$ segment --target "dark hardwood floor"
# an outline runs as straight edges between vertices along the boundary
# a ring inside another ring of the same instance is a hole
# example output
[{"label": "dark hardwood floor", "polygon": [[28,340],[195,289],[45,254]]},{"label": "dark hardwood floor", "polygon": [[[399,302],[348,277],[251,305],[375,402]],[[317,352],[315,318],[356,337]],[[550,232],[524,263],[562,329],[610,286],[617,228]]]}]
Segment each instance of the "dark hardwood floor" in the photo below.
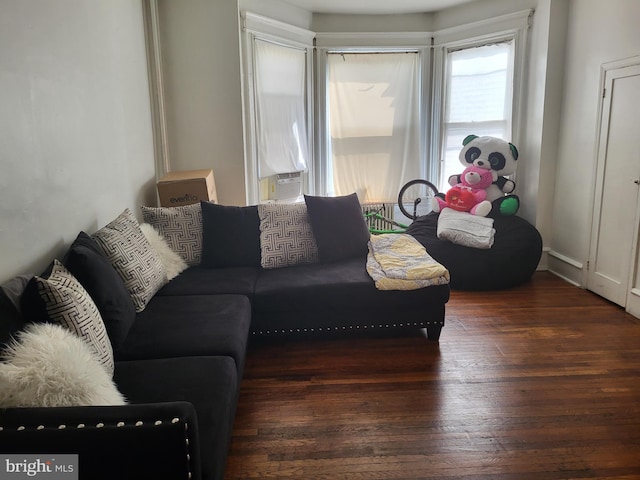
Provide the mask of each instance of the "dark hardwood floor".
[{"label": "dark hardwood floor", "polygon": [[640,479],[640,322],[604,299],[573,286],[546,272],[537,272],[529,284],[504,292],[453,292],[447,308],[446,322],[439,344],[420,337],[310,341],[251,347],[248,355],[225,479],[369,479]]}]

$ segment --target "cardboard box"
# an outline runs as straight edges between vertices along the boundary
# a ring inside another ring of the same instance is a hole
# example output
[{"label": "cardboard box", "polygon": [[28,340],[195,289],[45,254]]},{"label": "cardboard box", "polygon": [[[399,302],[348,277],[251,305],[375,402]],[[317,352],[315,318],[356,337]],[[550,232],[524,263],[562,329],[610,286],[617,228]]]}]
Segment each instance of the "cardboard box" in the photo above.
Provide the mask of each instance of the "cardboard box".
[{"label": "cardboard box", "polygon": [[203,201],[212,201],[217,202],[217,196],[213,172],[210,168],[203,170],[177,171],[168,173],[158,181],[157,186],[161,206],[165,207],[180,206],[196,203]]}]

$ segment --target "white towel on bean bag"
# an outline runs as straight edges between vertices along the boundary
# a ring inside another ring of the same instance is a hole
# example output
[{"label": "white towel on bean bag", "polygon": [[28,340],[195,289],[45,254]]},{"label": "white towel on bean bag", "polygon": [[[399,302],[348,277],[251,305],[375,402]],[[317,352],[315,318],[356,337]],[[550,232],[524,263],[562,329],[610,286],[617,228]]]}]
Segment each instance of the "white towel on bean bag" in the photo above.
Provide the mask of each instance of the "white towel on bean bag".
[{"label": "white towel on bean bag", "polygon": [[487,249],[491,248],[494,242],[495,229],[493,227],[494,220],[491,218],[473,215],[467,212],[461,212],[448,208],[443,208],[438,219],[437,234],[438,238],[447,240],[456,244],[481,249]]}]

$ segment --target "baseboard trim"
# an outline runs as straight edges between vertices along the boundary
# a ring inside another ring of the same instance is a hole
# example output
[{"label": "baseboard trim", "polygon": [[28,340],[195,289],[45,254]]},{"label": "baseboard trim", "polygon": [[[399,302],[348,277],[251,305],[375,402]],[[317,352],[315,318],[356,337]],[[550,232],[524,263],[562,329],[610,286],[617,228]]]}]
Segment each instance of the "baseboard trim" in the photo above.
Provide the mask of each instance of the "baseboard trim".
[{"label": "baseboard trim", "polygon": [[570,283],[581,288],[584,288],[583,281],[584,264],[577,260],[550,249],[548,253],[548,258],[549,264],[548,268],[550,272]]},{"label": "baseboard trim", "polygon": [[582,270],[584,267],[583,263],[562,254],[551,249],[549,249],[548,254],[549,256],[554,258],[575,268]]}]

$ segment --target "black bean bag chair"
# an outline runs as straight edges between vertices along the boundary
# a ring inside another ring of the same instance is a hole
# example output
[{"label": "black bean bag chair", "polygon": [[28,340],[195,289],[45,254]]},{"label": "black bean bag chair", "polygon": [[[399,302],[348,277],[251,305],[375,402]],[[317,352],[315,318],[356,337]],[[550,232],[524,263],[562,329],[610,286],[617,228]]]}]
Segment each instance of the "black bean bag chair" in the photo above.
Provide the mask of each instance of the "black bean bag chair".
[{"label": "black bean bag chair", "polygon": [[529,280],[537,268],[542,252],[542,238],[536,228],[521,217],[513,216],[498,216],[494,218],[495,233],[493,246],[489,249],[479,249],[459,245],[437,238],[437,226],[439,214],[433,213],[417,218],[406,231],[416,238],[433,258],[446,267],[450,273],[450,288],[458,290],[482,291],[507,289],[524,283]]}]

